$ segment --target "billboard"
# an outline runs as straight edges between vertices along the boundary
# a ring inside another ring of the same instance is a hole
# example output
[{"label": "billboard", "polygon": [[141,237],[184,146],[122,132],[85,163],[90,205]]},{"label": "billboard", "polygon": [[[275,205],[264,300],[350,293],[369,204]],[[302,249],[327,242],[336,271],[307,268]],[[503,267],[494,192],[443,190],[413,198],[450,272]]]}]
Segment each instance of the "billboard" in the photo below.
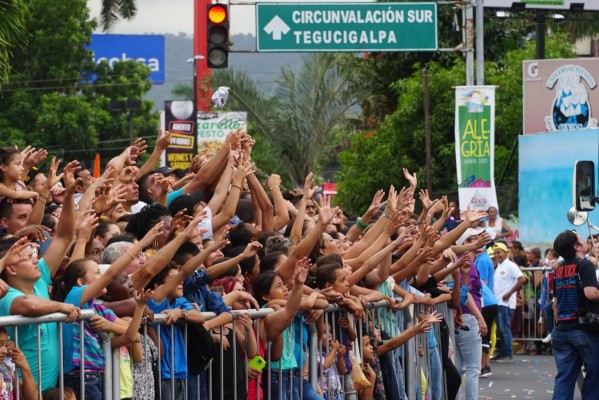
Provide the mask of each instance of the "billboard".
[{"label": "billboard", "polygon": [[523,61],[523,134],[530,134],[577,130],[597,127],[597,121],[599,106],[599,90],[596,83],[599,78],[599,58],[588,58],[586,59],[564,59]]},{"label": "billboard", "polygon": [[526,9],[536,9],[559,10],[570,10],[572,4],[574,4],[573,8],[579,7],[583,4],[585,11],[594,10],[599,10],[599,1],[595,0],[484,0],[484,7],[505,8],[511,8],[514,3],[523,3]]},{"label": "billboard", "polygon": [[154,84],[162,84],[165,80],[165,40],[163,35],[133,35],[111,34],[92,34],[89,48],[94,52],[94,63],[98,64],[103,61],[107,61],[112,66],[115,62],[129,60],[134,60],[143,64],[149,67],[151,72],[150,78]]},{"label": "billboard", "polygon": [[[599,129],[587,129],[586,130],[557,132],[550,135],[519,135],[519,166],[518,170],[519,192],[519,226],[520,240],[530,246],[537,245],[543,248],[551,247],[556,236],[565,229],[577,229],[585,239],[588,234],[588,227],[575,227],[568,222],[566,215],[572,205],[572,181],[575,162],[579,160],[591,160],[597,162],[597,151],[599,144]],[[589,213],[589,218],[596,223],[598,210]]]},{"label": "billboard", "polygon": [[164,130],[171,132],[171,144],[166,150],[165,161],[165,165],[175,169],[185,169],[190,167],[194,156],[197,154],[196,129],[194,103],[193,101],[165,101],[164,116]]},{"label": "billboard", "polygon": [[461,210],[486,210],[491,206],[497,207],[498,203],[496,195],[494,179],[494,149],[495,87],[491,86],[457,86],[455,92],[455,138],[456,164],[458,184],[459,204]]},{"label": "billboard", "polygon": [[198,112],[197,127],[197,131],[198,149],[208,148],[208,155],[214,154],[223,142],[230,131],[238,129],[247,129],[247,112]]}]

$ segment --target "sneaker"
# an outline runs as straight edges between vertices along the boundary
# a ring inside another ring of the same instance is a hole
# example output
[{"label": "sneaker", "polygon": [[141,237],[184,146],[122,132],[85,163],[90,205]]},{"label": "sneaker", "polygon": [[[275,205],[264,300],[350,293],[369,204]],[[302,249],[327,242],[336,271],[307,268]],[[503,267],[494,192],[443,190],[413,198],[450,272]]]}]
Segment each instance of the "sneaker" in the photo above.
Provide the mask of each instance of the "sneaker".
[{"label": "sneaker", "polygon": [[549,333],[546,337],[542,339],[542,343],[550,343],[551,341],[551,333]]},{"label": "sneaker", "polygon": [[492,371],[491,370],[490,365],[485,366],[487,367],[482,368],[481,372],[479,377],[482,378],[486,378],[491,376],[492,375]]},{"label": "sneaker", "polygon": [[499,363],[509,363],[514,362],[514,361],[513,357],[508,356],[504,356],[496,359],[495,361]]}]

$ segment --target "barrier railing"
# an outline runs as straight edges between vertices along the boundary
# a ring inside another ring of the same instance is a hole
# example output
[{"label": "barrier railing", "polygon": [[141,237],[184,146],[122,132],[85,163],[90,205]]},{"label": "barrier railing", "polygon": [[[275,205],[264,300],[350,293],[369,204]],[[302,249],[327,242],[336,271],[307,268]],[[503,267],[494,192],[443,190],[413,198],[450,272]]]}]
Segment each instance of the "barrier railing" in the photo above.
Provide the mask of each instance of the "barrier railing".
[{"label": "barrier railing", "polygon": [[[339,317],[347,318],[357,337],[348,347],[360,364],[353,367],[360,369],[364,359],[362,341],[363,329],[372,337],[376,336],[375,328],[392,338],[413,324],[414,316],[425,308],[418,304],[396,311],[389,310],[387,300],[364,305],[367,316],[364,324],[355,319],[342,307],[331,305],[324,312],[324,335],[331,333],[334,341],[340,339]],[[224,356],[224,334],[222,328],[218,334],[220,341],[216,356],[220,358],[218,370],[214,370],[215,360],[209,362],[203,378],[196,375],[197,399],[212,399],[215,392],[221,394],[217,398],[225,399],[225,391],[232,388],[225,386],[225,375],[233,374],[233,398],[238,398],[239,393],[248,391],[249,378],[247,364],[249,360],[240,354],[247,354],[247,349],[240,349],[235,336],[237,320],[242,313],[248,315],[255,321],[275,311],[271,309],[232,311],[233,319],[231,323],[232,337],[230,344],[233,365],[225,367]],[[404,383],[406,398],[420,400],[422,375],[430,383],[431,371],[429,363],[428,334],[420,334],[391,352],[390,360],[398,380]],[[307,338],[303,328],[299,330],[299,361],[307,360],[308,368],[305,382],[303,365],[299,365],[297,370],[285,371],[289,379],[288,387],[294,387],[294,380],[299,379],[295,386],[299,388],[299,399],[305,399],[305,390],[317,390],[326,379],[328,393],[322,393],[325,398],[333,398],[330,369],[325,373],[319,362],[318,351],[329,353],[330,349],[328,339],[323,349],[315,324],[306,325]],[[64,375],[62,339],[63,331],[61,322],[67,317],[59,312],[36,318],[13,316],[0,317],[0,327],[16,327],[26,325],[36,325],[38,334],[36,338],[20,338],[17,329],[13,338],[18,348],[21,340],[37,340],[37,354],[38,366],[44,354],[40,341],[40,325],[47,323],[58,323],[59,371],[58,386],[60,390],[60,398],[64,399]],[[111,349],[110,336],[101,334],[103,353],[113,355],[105,359],[103,400],[120,399],[120,358],[119,349]],[[272,381],[271,342],[265,350],[267,366],[261,373],[262,389],[256,388],[256,398],[270,399],[274,397],[281,398],[283,387],[283,370],[280,362],[277,381]],[[166,315],[156,314],[152,323],[156,326],[158,350],[162,347],[160,329],[171,329],[171,342],[169,348],[171,361],[176,359],[173,333],[175,329],[183,329],[187,353],[187,327],[165,326]],[[167,389],[172,394],[182,389],[184,399],[192,398],[188,392],[188,379],[180,381],[171,372]],[[85,360],[84,323],[95,315],[92,310],[82,310],[80,323],[80,359]],[[341,398],[356,398],[348,374],[340,378],[341,386],[338,391]],[[150,363],[148,326],[144,324],[142,340],[143,363]],[[442,313],[449,325],[453,325],[453,315],[445,303],[431,308]],[[158,365],[158,383],[161,387],[155,388],[163,400],[169,399],[168,393],[164,393],[160,359]],[[79,374],[81,389],[78,398],[85,399],[85,374]],[[38,378],[38,394],[41,399],[42,375],[39,369],[33,373]],[[236,378],[243,369],[245,388],[238,387]],[[254,332],[260,350],[260,331],[254,323]],[[440,343],[439,326],[434,326],[436,340]],[[214,318],[215,313],[202,313],[206,320]],[[446,389],[442,387],[442,398],[446,398]],[[245,363],[245,367],[238,365],[238,359]],[[423,350],[422,357],[418,354],[421,345]],[[214,381],[219,387],[213,386]],[[16,398],[20,398],[18,391]]]},{"label": "barrier railing", "polygon": [[519,297],[517,307],[513,317],[512,330],[514,341],[521,342],[526,347],[520,350],[536,351],[538,346],[533,343],[541,340],[553,329],[553,322],[551,306],[551,300],[547,297],[551,294],[542,288],[548,278],[548,274],[553,271],[551,268],[541,267],[524,267],[519,269],[521,269],[528,281],[520,290],[518,294]]}]

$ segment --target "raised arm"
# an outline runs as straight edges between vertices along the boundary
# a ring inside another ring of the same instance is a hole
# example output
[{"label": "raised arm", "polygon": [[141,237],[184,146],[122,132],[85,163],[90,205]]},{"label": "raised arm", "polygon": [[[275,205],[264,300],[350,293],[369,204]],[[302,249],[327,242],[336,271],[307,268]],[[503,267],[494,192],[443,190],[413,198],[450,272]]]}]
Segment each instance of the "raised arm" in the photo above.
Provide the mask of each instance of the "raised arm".
[{"label": "raised arm", "polygon": [[299,310],[301,303],[304,283],[307,277],[309,261],[305,257],[297,262],[294,269],[295,271],[293,276],[294,284],[292,289],[287,299],[286,306],[265,317],[262,324],[265,332],[265,338],[269,341],[275,340],[293,321],[293,319]]},{"label": "raised arm", "polygon": [[267,183],[273,199],[274,204],[274,208],[275,214],[273,220],[273,230],[278,231],[284,227],[289,223],[290,219],[285,200],[283,197],[280,187],[281,187],[281,180],[280,176],[276,174],[272,174],[269,178]]},{"label": "raised arm", "polygon": [[[198,268],[205,261],[208,256],[226,243],[218,240],[215,240],[211,242],[209,246],[205,247],[201,252],[187,261],[180,269],[177,275],[167,279],[164,284],[155,289],[153,298],[155,302],[159,303],[165,299],[169,293],[170,293]],[[192,224],[197,225],[201,219],[200,217],[196,217],[191,223]]]},{"label": "raised arm", "polygon": [[63,208],[56,230],[56,234],[51,243],[43,258],[49,269],[51,277],[53,277],[61,264],[74,235],[75,227],[74,194],[76,186],[76,182],[74,176],[74,172],[79,165],[72,163],[67,164],[63,172],[66,189],[63,204]]},{"label": "raised arm", "polygon": [[241,187],[244,178],[250,174],[254,167],[254,164],[248,161],[241,165],[234,171],[231,183],[231,188],[222,210],[212,218],[212,223],[213,231],[216,231],[225,225],[235,215],[235,211],[238,203],[241,191]]},{"label": "raised arm", "polygon": [[122,255],[95,281],[87,286],[85,288],[81,297],[81,304],[84,304],[88,301],[99,296],[104,289],[114,280],[118,278],[120,275],[130,263],[142,250],[151,245],[162,232],[164,222],[160,222],[151,228],[145,236]]},{"label": "raised arm", "polygon": [[371,203],[367,210],[359,219],[349,230],[346,235],[347,240],[351,242],[356,242],[362,232],[368,225],[373,215],[380,209],[382,199],[386,193],[382,190],[378,190],[375,194]]},{"label": "raised arm", "polygon": [[157,137],[155,146],[150,156],[140,169],[137,177],[141,178],[141,177],[150,172],[154,170],[156,164],[159,160],[162,153],[168,148],[170,144],[171,134],[167,131],[165,132],[161,129],[160,129]]},{"label": "raised arm", "polygon": [[[131,274],[130,277],[134,290],[142,290],[151,280],[157,274],[170,262],[181,245],[190,237],[194,237],[194,231],[197,227],[197,222],[194,225],[192,220],[185,229],[176,233],[175,237],[145,262],[144,266]],[[206,214],[202,213],[193,221],[200,221]]]},{"label": "raised arm", "polygon": [[256,176],[252,173],[248,175],[247,180],[249,186],[252,191],[252,198],[256,200],[261,212],[262,217],[260,221],[257,221],[257,224],[261,225],[263,232],[268,232],[272,231],[273,223],[273,206],[264,189],[262,185],[258,180]]},{"label": "raised arm", "polygon": [[316,244],[325,228],[335,215],[338,209],[337,207],[333,209],[329,206],[321,206],[318,216],[319,220],[314,229],[303,239],[297,244],[285,262],[280,266],[276,270],[284,281],[289,280],[293,275],[295,264],[303,258],[308,256]]},{"label": "raised arm", "polygon": [[303,226],[305,218],[305,212],[308,199],[312,198],[315,192],[316,188],[314,185],[314,180],[312,171],[306,177],[304,182],[304,186],[303,195],[301,200],[298,206],[297,213],[291,232],[290,237],[294,244],[298,244],[302,239],[302,234]]}]

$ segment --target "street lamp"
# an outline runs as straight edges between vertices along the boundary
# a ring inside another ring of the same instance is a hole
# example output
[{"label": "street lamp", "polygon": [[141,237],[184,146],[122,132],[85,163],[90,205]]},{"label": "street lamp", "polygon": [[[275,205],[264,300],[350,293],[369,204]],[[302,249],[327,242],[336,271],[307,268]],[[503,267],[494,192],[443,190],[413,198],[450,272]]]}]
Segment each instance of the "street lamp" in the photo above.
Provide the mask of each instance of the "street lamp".
[{"label": "street lamp", "polygon": [[197,100],[197,61],[204,59],[205,57],[202,55],[197,54],[193,57],[186,60],[186,63],[192,63],[193,65],[193,98],[195,110],[197,116],[197,107],[198,109]]}]

